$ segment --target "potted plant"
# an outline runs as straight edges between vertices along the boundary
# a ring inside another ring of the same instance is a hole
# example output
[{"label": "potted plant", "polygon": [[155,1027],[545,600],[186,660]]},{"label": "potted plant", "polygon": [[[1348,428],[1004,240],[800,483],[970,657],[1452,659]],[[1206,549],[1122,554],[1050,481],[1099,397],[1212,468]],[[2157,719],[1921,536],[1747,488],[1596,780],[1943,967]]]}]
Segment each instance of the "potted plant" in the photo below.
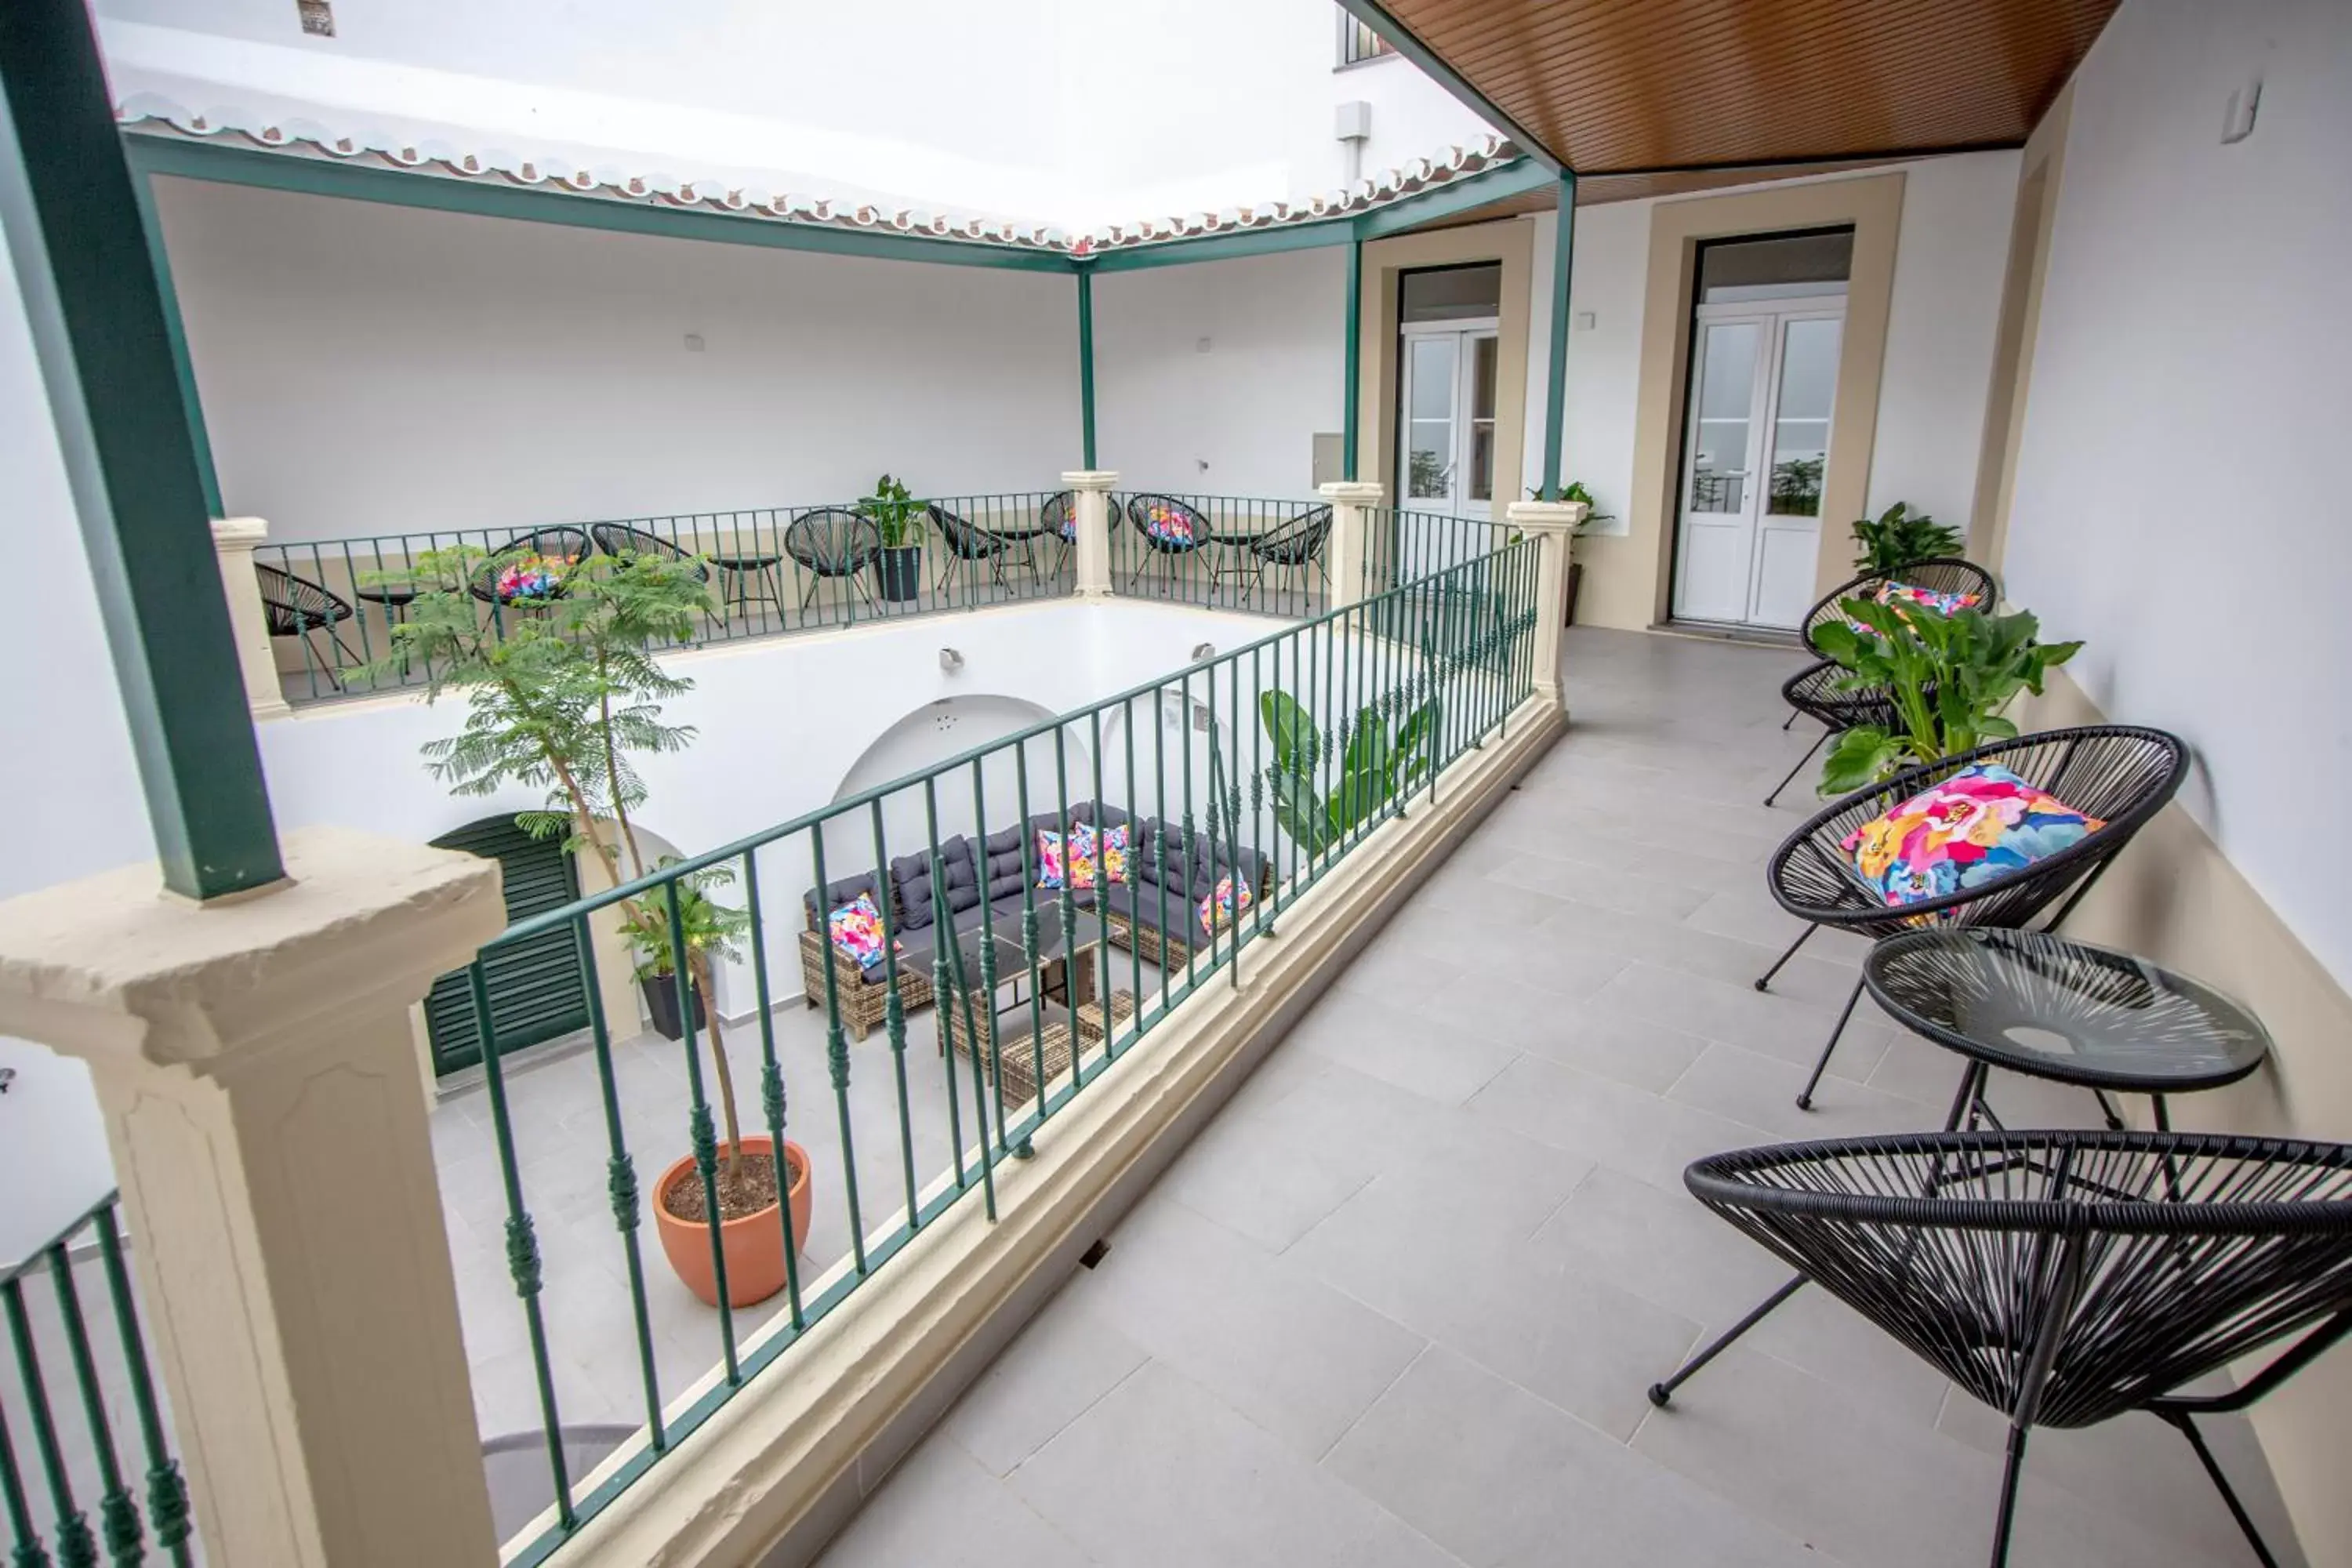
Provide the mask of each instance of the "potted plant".
[{"label": "potted plant", "polygon": [[2000,711],[2021,689],[2041,694],[2045,672],[2073,658],[2082,642],[2039,643],[2038,620],[2025,610],[1990,616],[1970,607],[1947,616],[1906,605],[1850,597],[1839,605],[1847,621],[1823,623],[1811,633],[1822,651],[1849,672],[1840,682],[1842,689],[1885,689],[1902,722],[1895,731],[1869,724],[1843,731],[1830,749],[1818,791],[1826,797],[1852,793],[1915,763],[1936,761],[2019,732]]},{"label": "potted plant", "polygon": [[[545,615],[487,626],[463,588],[484,566],[480,551],[428,552],[407,573],[383,576],[417,591],[381,672],[425,671],[428,702],[453,689],[465,691],[469,710],[460,732],[425,744],[428,768],[457,795],[486,795],[515,784],[544,792],[544,806],[517,815],[518,825],[536,837],[563,836],[566,848],[592,858],[615,889],[649,871],[630,820],[647,797],[635,756],[681,752],[694,738],[693,727],[666,723],[660,703],[692,689],[692,682],[665,671],[653,652],[688,639],[709,603],[702,562],[649,552],[593,556],[572,567]],[[724,1136],[714,1174],[731,1305],[749,1305],[783,1288],[785,1273],[781,1206],[788,1202],[794,1252],[804,1243],[810,1215],[810,1164],[803,1150],[787,1140],[780,1169],[769,1137],[740,1133],[731,1068],[713,1007],[710,955],[726,955],[751,917],[716,905],[705,890],[728,879],[705,869],[617,903],[619,917],[641,977],[668,970],[670,984],[645,989],[656,1027],[674,1039],[683,1037],[669,923],[671,896],[677,898],[691,1014],[708,1039]],[[693,1154],[672,1163],[655,1187],[656,1226],[674,1270],[706,1304],[717,1302],[705,1188]]]},{"label": "potted plant", "polygon": [[[1558,499],[1561,501],[1581,503],[1590,509],[1587,518],[1578,526],[1577,532],[1581,534],[1594,530],[1594,525],[1614,521],[1613,514],[1600,512],[1598,500],[1582,481],[1572,481],[1563,488]],[[1573,625],[1584,563],[1571,551],[1567,575],[1563,625]],[[1529,500],[1541,499],[1540,491],[1531,486],[1527,492]]]},{"label": "potted plant", "polygon": [[[1338,843],[1424,780],[1432,764],[1438,727],[1438,707],[1433,700],[1422,704],[1392,723],[1377,709],[1369,705],[1358,715],[1351,731],[1336,738],[1319,731],[1313,713],[1283,690],[1262,693],[1258,716],[1274,749],[1275,760],[1266,770],[1276,820],[1304,853],[1312,855]],[[1328,797],[1316,785],[1322,761],[1336,760],[1338,775]]]},{"label": "potted plant", "polygon": [[893,602],[912,602],[921,592],[921,547],[924,512],[928,503],[911,496],[902,482],[885,473],[877,481],[874,492],[857,503],[857,510],[877,524],[882,547],[875,561],[876,584],[881,599]]},{"label": "potted plant", "polygon": [[1910,509],[1906,502],[1896,501],[1876,519],[1863,518],[1851,525],[1860,549],[1853,564],[1858,573],[1888,574],[1922,561],[1958,556],[1963,543],[1957,530],[1936,522],[1929,515]]}]

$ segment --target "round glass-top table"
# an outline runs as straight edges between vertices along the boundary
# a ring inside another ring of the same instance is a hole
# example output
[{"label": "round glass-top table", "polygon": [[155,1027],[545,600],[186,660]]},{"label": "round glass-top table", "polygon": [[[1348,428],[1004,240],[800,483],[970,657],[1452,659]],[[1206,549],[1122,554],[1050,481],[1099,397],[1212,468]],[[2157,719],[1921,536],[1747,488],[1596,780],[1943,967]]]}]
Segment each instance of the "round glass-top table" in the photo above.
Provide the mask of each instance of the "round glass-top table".
[{"label": "round glass-top table", "polygon": [[1880,942],[1864,960],[1864,980],[1872,995],[1898,1023],[1970,1059],[1954,1116],[1963,1116],[1980,1094],[1986,1069],[1996,1067],[2096,1090],[2146,1093],[2153,1097],[2158,1126],[2168,1126],[2164,1096],[2219,1088],[2254,1072],[2272,1048],[2267,1030],[2248,1010],[2202,984],[2132,955],[2042,932],[1971,928],[1913,931]]}]

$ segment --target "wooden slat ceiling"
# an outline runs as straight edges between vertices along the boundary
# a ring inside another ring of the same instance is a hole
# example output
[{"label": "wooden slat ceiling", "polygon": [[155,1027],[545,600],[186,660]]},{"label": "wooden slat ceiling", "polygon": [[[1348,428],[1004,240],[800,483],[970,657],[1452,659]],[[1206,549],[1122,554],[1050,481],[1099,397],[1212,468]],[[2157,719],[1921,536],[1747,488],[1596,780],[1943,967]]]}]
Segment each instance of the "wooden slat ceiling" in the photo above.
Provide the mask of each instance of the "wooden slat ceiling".
[{"label": "wooden slat ceiling", "polygon": [[2022,142],[2104,26],[2116,0],[1385,0],[1399,23],[1580,176],[1921,153]]}]

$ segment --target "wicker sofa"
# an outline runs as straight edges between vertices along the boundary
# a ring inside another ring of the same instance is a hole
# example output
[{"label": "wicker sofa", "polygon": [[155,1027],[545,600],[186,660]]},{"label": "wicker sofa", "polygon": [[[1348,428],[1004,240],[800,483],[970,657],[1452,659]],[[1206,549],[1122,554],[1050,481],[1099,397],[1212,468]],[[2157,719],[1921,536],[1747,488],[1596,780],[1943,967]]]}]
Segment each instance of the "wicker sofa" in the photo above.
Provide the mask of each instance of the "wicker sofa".
[{"label": "wicker sofa", "polygon": [[[991,920],[1008,933],[1019,932],[1024,889],[1034,860],[1034,834],[1084,825],[1130,827],[1129,882],[1108,887],[1102,914],[1092,889],[1071,895],[1089,924],[1105,923],[1111,941],[1155,963],[1179,966],[1189,962],[1194,943],[1202,940],[1197,910],[1236,859],[1222,846],[1156,818],[1135,819],[1119,808],[1083,801],[1064,813],[1045,812],[979,839],[960,836],[942,841],[938,853],[950,921],[958,935]],[[807,1006],[824,1006],[828,961],[843,1023],[860,1040],[887,1016],[889,963],[866,971],[827,942],[825,915],[862,893],[873,894],[899,945],[895,964],[902,1009],[911,1011],[934,1002],[931,971],[939,942],[929,856],[919,854],[894,858],[887,868],[862,872],[803,892],[805,925],[800,943]],[[1240,874],[1259,900],[1270,890],[1271,862],[1255,849],[1239,849]],[[1058,893],[1036,900],[1041,930],[1059,924]]]}]

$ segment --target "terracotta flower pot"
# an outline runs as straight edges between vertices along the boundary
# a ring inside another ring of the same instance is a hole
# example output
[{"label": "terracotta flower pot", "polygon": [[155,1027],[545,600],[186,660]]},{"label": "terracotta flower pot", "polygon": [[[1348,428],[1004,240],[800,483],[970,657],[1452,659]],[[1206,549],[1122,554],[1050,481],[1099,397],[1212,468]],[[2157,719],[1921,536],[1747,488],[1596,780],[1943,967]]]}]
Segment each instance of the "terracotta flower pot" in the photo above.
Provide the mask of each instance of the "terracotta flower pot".
[{"label": "terracotta flower pot", "polygon": [[[746,1307],[768,1299],[785,1288],[787,1274],[776,1205],[771,1205],[754,1213],[721,1222],[720,1228],[730,1307]],[[662,1199],[679,1181],[700,1182],[690,1154],[665,1170],[656,1188],[655,1219],[666,1258],[680,1279],[703,1304],[715,1307],[718,1300],[708,1224],[682,1220],[672,1215]],[[801,1146],[788,1139],[784,1145],[793,1254],[803,1250],[811,1219],[812,1191],[808,1156]],[[740,1142],[745,1152],[769,1152],[772,1140],[765,1134],[746,1134]]]}]

